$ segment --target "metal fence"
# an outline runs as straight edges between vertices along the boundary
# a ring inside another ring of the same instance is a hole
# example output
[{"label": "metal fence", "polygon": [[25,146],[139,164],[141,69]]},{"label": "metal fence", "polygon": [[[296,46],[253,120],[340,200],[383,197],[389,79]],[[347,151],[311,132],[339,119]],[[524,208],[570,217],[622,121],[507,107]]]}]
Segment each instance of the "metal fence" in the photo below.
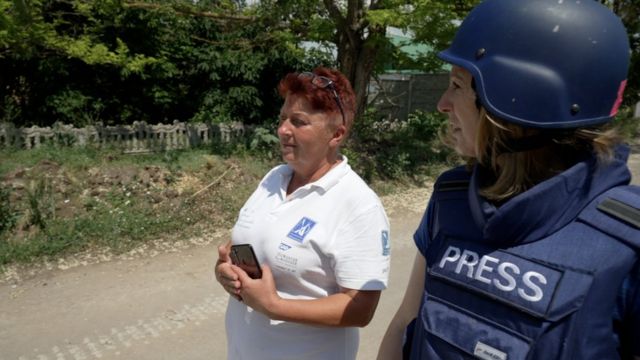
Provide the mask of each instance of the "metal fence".
[{"label": "metal fence", "polygon": [[144,122],[135,122],[131,125],[107,126],[99,123],[81,128],[76,128],[70,125],[56,123],[51,127],[41,127],[35,126],[24,128],[16,128],[13,124],[5,123],[0,124],[0,147],[17,147],[29,149],[36,148],[46,143],[55,143],[76,146],[94,145],[99,146],[116,146],[128,153],[135,153],[162,150],[169,150],[186,148],[215,141],[228,142],[232,137],[241,136],[245,133],[245,127],[242,123],[221,124],[187,123],[175,121],[171,124],[163,124],[151,125]]},{"label": "metal fence", "polygon": [[[368,100],[371,105],[388,119],[406,119],[409,114],[417,110],[428,112],[437,110],[437,103],[440,97],[448,87],[449,77],[448,73],[441,74],[384,74],[379,76],[377,80],[372,80],[369,85],[369,96]],[[633,118],[640,118],[640,101],[635,105]]]},{"label": "metal fence", "polygon": [[449,74],[383,74],[378,77],[378,80],[371,80],[369,87],[369,96],[368,101],[380,114],[389,119],[395,119],[406,120],[409,114],[417,110],[428,112],[435,111],[439,98],[448,86],[449,78]]}]

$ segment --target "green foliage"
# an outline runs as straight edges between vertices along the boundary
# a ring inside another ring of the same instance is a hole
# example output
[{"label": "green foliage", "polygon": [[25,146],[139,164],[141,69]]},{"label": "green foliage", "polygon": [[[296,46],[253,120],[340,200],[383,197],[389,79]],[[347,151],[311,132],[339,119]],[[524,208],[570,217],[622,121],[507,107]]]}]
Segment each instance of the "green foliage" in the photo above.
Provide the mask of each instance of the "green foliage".
[{"label": "green foliage", "polygon": [[450,152],[439,143],[438,136],[441,128],[446,122],[446,118],[436,112],[429,113],[423,112],[416,112],[410,115],[407,120],[390,120],[378,117],[375,112],[369,111],[354,127],[352,137],[343,151],[356,171],[368,181],[376,179],[396,179],[408,176],[418,178],[427,174],[427,168],[432,164],[445,162]]},{"label": "green foliage", "polygon": [[[411,114],[407,120],[389,120],[370,110],[364,117],[355,122],[351,135],[341,152],[347,156],[352,167],[368,182],[402,179],[407,177],[417,179],[431,175],[430,168],[448,161],[452,154],[440,141],[438,137],[441,129],[446,124],[446,117],[437,112],[424,112],[418,111]],[[249,130],[241,137],[232,138],[228,141],[213,141],[211,149],[213,154],[226,158],[250,156],[272,162],[280,162],[279,138],[275,135],[277,130],[274,122],[269,122]]]},{"label": "green foliage", "polygon": [[0,122],[9,123],[13,123],[17,122],[20,118],[20,114],[21,110],[15,100],[10,97],[5,95],[5,96],[2,102],[4,105],[4,109],[0,110]]},{"label": "green foliage", "polygon": [[256,127],[253,131],[252,135],[250,138],[249,148],[251,152],[260,156],[263,156],[270,160],[279,158],[279,139],[275,134],[274,136],[275,130],[263,127]]},{"label": "green foliage", "polygon": [[186,209],[180,208],[162,211],[156,211],[144,200],[137,198],[132,198],[125,192],[114,190],[103,200],[89,199],[84,205],[89,211],[81,215],[71,218],[42,218],[44,228],[34,233],[23,241],[10,241],[0,242],[0,265],[16,261],[26,261],[45,256],[57,257],[65,253],[83,250],[90,246],[99,246],[112,249],[117,252],[129,250],[134,246],[144,240],[153,238],[180,229],[193,223],[185,217],[176,217]]},{"label": "green foliage", "polygon": [[273,117],[279,107],[280,100],[274,90],[280,78],[291,70],[305,67],[309,59],[298,45],[298,39],[288,30],[265,31],[267,27],[277,28],[269,15],[244,7],[233,1],[200,2],[159,0],[141,3],[107,0],[58,2],[9,0],[0,0],[0,66],[8,76],[0,77],[0,119],[18,125],[49,125],[59,120],[80,125],[100,119],[107,124],[123,124],[138,120],[154,123],[174,120],[214,122],[240,121],[251,124]]},{"label": "green foliage", "polygon": [[116,152],[112,149],[106,149],[100,150],[91,147],[73,148],[48,143],[37,148],[26,151],[14,148],[0,149],[0,158],[3,160],[0,163],[0,178],[22,167],[32,168],[42,161],[53,162],[60,164],[64,164],[68,167],[80,171],[84,171],[90,167],[99,164],[101,158],[113,157]]},{"label": "green foliage", "polygon": [[28,208],[28,225],[32,225],[37,227],[42,231],[48,231],[47,227],[49,222],[55,219],[55,207],[51,185],[47,179],[41,179],[41,180],[31,183],[26,192]]},{"label": "green foliage", "polygon": [[[13,77],[0,78],[0,117],[19,125],[49,125],[58,119],[80,124],[100,118],[107,124],[129,123],[135,120],[162,122],[175,119],[211,122],[241,121],[250,124],[258,124],[277,113],[281,101],[273,90],[281,77],[289,71],[312,68],[321,64],[335,67],[332,44],[345,37],[344,26],[335,14],[330,17],[325,3],[314,1],[264,1],[250,7],[241,1],[204,1],[200,2],[156,0],[149,2],[124,2],[117,0],[50,2],[42,1],[0,0],[0,66]],[[414,1],[392,1],[377,2],[375,9],[359,4],[357,23],[364,27],[355,34],[361,38],[349,51],[389,46],[384,36],[384,28],[391,25],[406,28],[410,23]],[[361,64],[359,56],[365,56],[366,63],[376,62],[377,52],[370,56],[361,54],[351,58],[353,64]],[[303,41],[314,41],[323,45],[310,50],[301,48]],[[363,82],[359,80],[355,86],[360,96],[364,93]],[[338,13],[344,13],[344,4],[336,2]],[[339,53],[342,62],[347,60],[344,47]],[[362,78],[368,78],[372,67],[368,65]],[[344,69],[350,76],[358,71]]]},{"label": "green foliage", "polygon": [[614,119],[613,124],[621,135],[625,140],[625,141],[629,141],[633,139],[637,139],[640,134],[640,124],[639,119],[634,117],[634,107],[628,106],[624,107],[621,107],[617,115]]},{"label": "green foliage", "polygon": [[[161,238],[167,242],[174,238],[183,241],[199,231],[231,227],[241,206],[267,171],[280,161],[274,122],[269,122],[228,143],[230,150],[226,157],[213,155],[205,148],[136,155],[126,155],[113,149],[71,148],[49,144],[35,150],[0,149],[0,230],[0,266],[12,262],[27,262],[45,257],[52,258],[97,247],[111,249],[115,252],[126,251],[140,244]],[[368,170],[374,180],[394,176],[420,178],[425,167],[443,156],[437,148],[425,145],[436,136],[439,120],[430,114],[415,114],[409,121],[391,124],[375,118],[374,114],[369,114],[367,127],[356,134],[361,145],[347,147],[344,152],[359,172]],[[397,146],[401,154],[383,148]]]},{"label": "green foliage", "polygon": [[10,197],[10,190],[4,186],[0,185],[0,243],[1,243],[5,233],[11,232],[15,226],[19,217],[19,213],[12,203]]},{"label": "green foliage", "polygon": [[[439,71],[443,64],[434,54],[448,45],[459,22],[479,0],[388,0],[375,2],[374,8],[362,2],[267,0],[249,6],[243,1],[220,1],[156,0],[141,2],[113,0],[96,0],[88,1],[0,0],[0,67],[5,75],[0,77],[0,119],[18,125],[50,125],[57,120],[82,125],[99,119],[107,124],[123,124],[138,120],[154,123],[175,120],[213,122],[239,121],[254,125],[275,116],[281,103],[274,89],[284,74],[294,70],[309,69],[319,65],[341,66],[350,78],[361,74],[354,84],[360,99],[366,91],[366,82],[371,72],[382,71],[385,65],[400,69]],[[625,104],[632,104],[639,99],[640,74],[639,59],[640,8],[635,0],[601,0],[621,16],[629,32],[633,53]],[[416,43],[428,45],[431,50],[416,59],[399,50],[400,45],[391,43],[383,34],[388,25],[414,32]],[[321,45],[310,50],[302,47],[304,41],[316,42]],[[337,48],[340,64],[336,64],[334,53]],[[357,6],[348,12],[346,6]],[[341,41],[348,38],[358,43]]]},{"label": "green foliage", "polygon": [[227,141],[213,141],[211,145],[211,150],[213,154],[228,158],[232,156],[236,156],[243,157],[250,156],[268,161],[276,161],[280,160],[279,140],[276,135],[276,127],[271,123],[264,123],[264,124],[250,128],[241,136],[233,137]]},{"label": "green foliage", "polygon": [[[182,241],[201,229],[228,228],[237,215],[240,207],[269,167],[260,160],[247,159],[227,161],[210,155],[206,148],[141,155],[124,155],[118,152],[85,148],[59,148],[46,145],[47,151],[33,150],[0,150],[0,158],[10,160],[0,163],[0,260],[0,265],[18,261],[30,261],[44,257],[55,257],[95,247],[111,249],[115,252],[125,251],[145,241],[161,239],[169,242],[173,236]],[[194,192],[230,169],[235,169],[213,187],[202,193],[193,201],[187,201]],[[181,182],[195,184],[180,194]],[[108,183],[103,180],[110,176],[113,180]],[[23,189],[17,184],[27,184]]]},{"label": "green foliage", "polygon": [[624,104],[628,106],[634,106],[640,99],[640,3],[636,0],[601,0],[599,1],[610,8],[621,18],[629,36],[629,41],[631,49],[630,67],[627,86],[625,92]]},{"label": "green foliage", "polygon": [[458,25],[466,16],[471,9],[481,1],[479,0],[417,0],[414,2],[415,10],[409,14],[408,29],[415,33],[414,43],[425,44],[432,50],[421,55],[418,59],[410,60],[404,59],[404,61],[410,63],[404,65],[413,69],[419,69],[426,72],[441,71],[443,64],[442,60],[438,59],[435,55],[440,51],[448,47],[457,29]]},{"label": "green foliage", "polygon": [[85,238],[81,243],[89,241],[118,250],[130,249],[131,245],[143,239],[161,234],[181,222],[185,224],[183,220],[175,216],[181,212],[179,208],[174,209],[175,213],[158,213],[141,198],[131,196],[131,190],[126,189],[114,189],[108,193],[105,199],[98,201],[91,198],[85,203],[85,207],[91,210],[86,216],[82,216],[70,223],[77,237]]},{"label": "green foliage", "polygon": [[410,14],[409,8],[405,2],[395,2],[395,5],[390,1],[386,8],[371,9],[366,12],[366,18],[372,26],[392,26],[402,28],[406,27],[409,19],[407,15]]},{"label": "green foliage", "polygon": [[57,117],[61,121],[66,124],[70,124],[79,127],[93,124],[100,120],[101,114],[105,106],[100,99],[94,99],[76,90],[66,89],[46,99],[46,104]]}]

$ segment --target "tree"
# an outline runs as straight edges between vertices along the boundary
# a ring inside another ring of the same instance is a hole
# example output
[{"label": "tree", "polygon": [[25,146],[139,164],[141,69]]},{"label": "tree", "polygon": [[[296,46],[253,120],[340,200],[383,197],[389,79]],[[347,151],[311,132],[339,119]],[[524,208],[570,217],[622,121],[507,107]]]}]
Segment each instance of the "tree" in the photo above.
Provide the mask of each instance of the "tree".
[{"label": "tree", "polygon": [[395,15],[402,15],[402,4],[398,2],[377,0],[371,1],[367,7],[362,0],[348,0],[346,11],[342,12],[336,0],[322,0],[331,19],[335,25],[335,42],[337,46],[337,57],[340,69],[350,80],[356,94],[356,117],[362,115],[366,107],[367,90],[369,82],[378,62],[379,52],[390,44],[386,38],[386,27],[391,25],[402,26],[402,17]]},{"label": "tree", "polygon": [[622,20],[628,33],[631,49],[632,50],[627,88],[625,92],[625,104],[631,106],[640,101],[640,3],[636,0],[601,0],[601,2],[613,10]]},{"label": "tree", "polygon": [[[58,119],[79,124],[101,119],[111,123],[128,123],[135,120],[162,121],[174,119],[208,121],[240,120],[255,123],[274,117],[280,104],[275,90],[277,82],[287,71],[307,69],[320,64],[336,66],[323,52],[302,49],[303,40],[334,44],[337,51],[337,65],[353,84],[357,96],[358,116],[365,111],[368,82],[396,52],[386,35],[388,25],[415,30],[418,40],[431,44],[437,50],[445,46],[464,10],[477,1],[465,0],[347,0],[264,0],[257,5],[247,6],[240,0],[154,0],[145,2],[129,0],[70,0],[66,1],[42,0],[0,0],[0,106],[0,119],[18,124],[48,124]],[[436,68],[428,53],[422,65],[425,69]]]},{"label": "tree", "polygon": [[[155,58],[131,53],[126,44],[118,39],[108,42],[103,38],[104,29],[96,15],[101,12],[109,14],[117,3],[113,1],[103,1],[90,6],[80,1],[61,2],[37,0],[28,2],[19,0],[0,0],[0,66],[3,70],[0,80],[0,99],[5,119],[15,117],[32,119],[33,123],[40,123],[36,119],[42,116],[38,112],[48,106],[58,110],[57,101],[68,94],[80,106],[86,106],[76,89],[65,88],[62,83],[56,81],[61,77],[80,78],[87,66],[100,67],[106,66],[116,68],[123,74],[139,73],[147,66],[156,62]],[[10,109],[14,114],[7,114]]]},{"label": "tree", "polygon": [[[377,73],[381,71],[383,63],[391,57],[397,49],[386,36],[387,28],[391,26],[407,30],[411,29],[419,34],[416,40],[443,47],[445,40],[451,37],[456,23],[476,1],[466,0],[373,0],[366,2],[362,0],[338,1],[340,0],[272,1],[261,1],[259,7],[263,16],[278,20],[270,26],[270,31],[282,31],[283,26],[299,40],[305,39],[313,41],[334,43],[337,50],[337,66],[348,78],[352,84],[356,93],[357,117],[361,116],[366,108],[367,91],[370,79]],[[434,69],[432,61],[422,69]],[[424,54],[426,59],[431,54]]]},{"label": "tree", "polygon": [[30,2],[19,0],[0,0],[0,108],[0,121],[10,121],[18,125],[49,125],[57,120],[83,125],[99,120],[114,124],[143,120],[154,122],[174,120],[222,121],[241,120],[251,124],[275,117],[278,97],[274,89],[281,74],[299,66],[304,59],[303,50],[290,46],[290,39],[266,33],[261,23],[254,21],[255,16],[244,16],[234,1],[219,1],[161,0],[150,3],[124,2],[120,0],[62,1],[35,0]]}]

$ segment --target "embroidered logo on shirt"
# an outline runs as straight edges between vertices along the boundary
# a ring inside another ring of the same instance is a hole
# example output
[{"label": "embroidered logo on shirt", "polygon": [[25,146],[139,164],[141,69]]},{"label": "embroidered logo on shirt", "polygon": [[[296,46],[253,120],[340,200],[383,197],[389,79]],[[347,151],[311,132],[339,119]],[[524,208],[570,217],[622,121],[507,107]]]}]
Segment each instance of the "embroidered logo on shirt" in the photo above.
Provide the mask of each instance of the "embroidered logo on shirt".
[{"label": "embroidered logo on shirt", "polygon": [[381,234],[382,248],[382,255],[387,257],[390,253],[391,248],[390,245],[389,238],[389,234],[387,230],[382,230]]},{"label": "embroidered logo on shirt", "polygon": [[312,229],[315,226],[316,222],[306,217],[303,217],[290,231],[287,236],[290,238],[302,243],[307,235]]},{"label": "embroidered logo on shirt", "polygon": [[284,243],[280,243],[279,245],[279,249],[283,251],[286,251],[290,249],[291,247],[291,246]]}]

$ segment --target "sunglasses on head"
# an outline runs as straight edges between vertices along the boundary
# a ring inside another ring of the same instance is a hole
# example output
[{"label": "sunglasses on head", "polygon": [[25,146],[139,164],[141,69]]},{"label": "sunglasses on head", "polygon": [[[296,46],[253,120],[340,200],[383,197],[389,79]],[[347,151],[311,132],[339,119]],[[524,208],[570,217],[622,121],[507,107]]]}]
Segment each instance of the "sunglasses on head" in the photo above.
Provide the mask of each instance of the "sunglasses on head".
[{"label": "sunglasses on head", "polygon": [[320,76],[315,74],[311,72],[302,72],[298,74],[298,78],[309,78],[311,83],[315,86],[319,88],[326,89],[330,90],[337,104],[342,116],[343,124],[345,126],[345,116],[342,104],[339,96],[332,80],[324,76]]}]

